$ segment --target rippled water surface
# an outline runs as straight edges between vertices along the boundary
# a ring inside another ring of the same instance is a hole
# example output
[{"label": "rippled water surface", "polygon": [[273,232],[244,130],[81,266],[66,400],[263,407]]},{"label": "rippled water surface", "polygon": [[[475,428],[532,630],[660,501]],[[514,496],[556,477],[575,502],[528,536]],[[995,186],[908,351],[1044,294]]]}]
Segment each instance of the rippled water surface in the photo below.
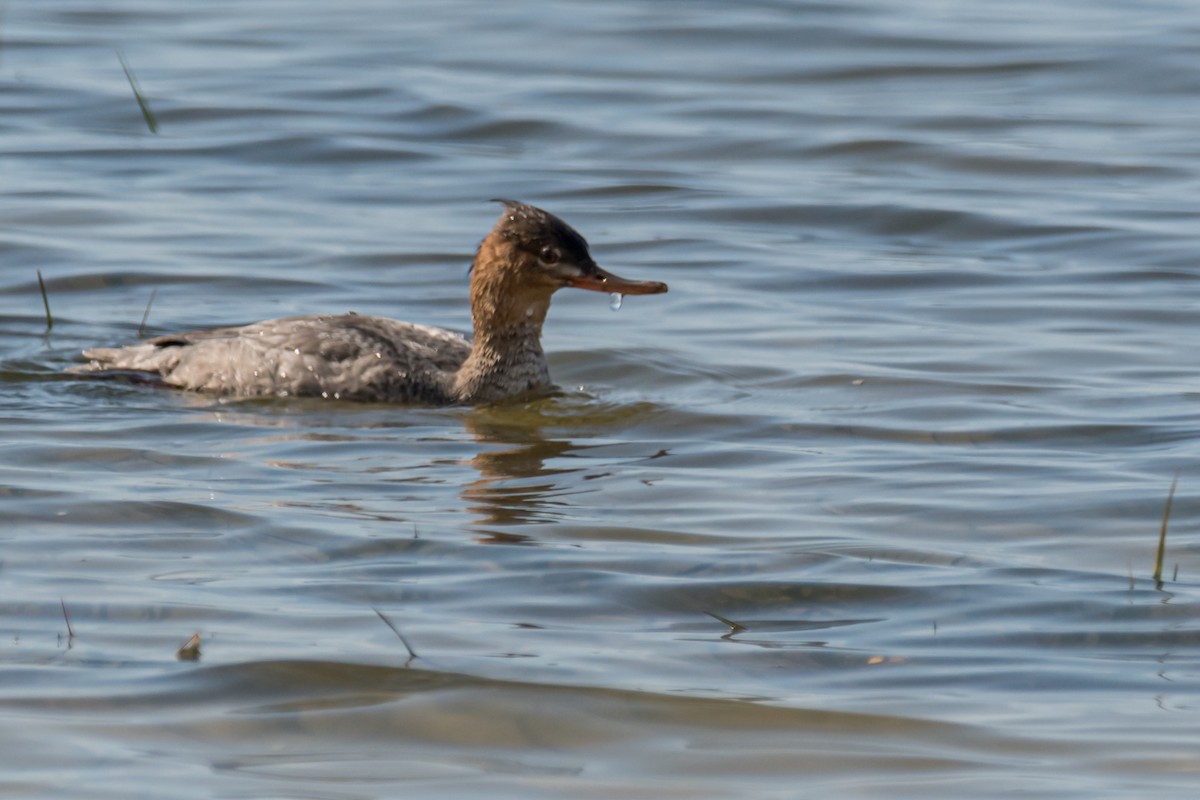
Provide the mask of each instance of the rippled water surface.
[{"label": "rippled water surface", "polygon": [[[604,3],[17,1],[6,4],[0,32],[0,794],[62,798],[199,797],[1193,797],[1200,782],[1200,506],[1200,333],[1200,7],[1188,2],[608,2]],[[517,197],[557,212],[587,235],[598,262],[625,276],[668,281],[669,295],[628,298],[614,315],[604,294],[558,294],[544,338],[561,395],[514,407],[429,409],[312,401],[232,402],[62,374],[86,346],[128,342],[145,335],[301,313],[353,310],[466,329],[466,265],[498,212],[490,197]],[[1164,503],[1179,469],[1161,585],[1151,578]],[[150,132],[117,54],[135,75],[159,132]],[[55,324],[48,332],[35,272],[44,274]],[[198,631],[199,658],[181,661],[176,649]]]}]

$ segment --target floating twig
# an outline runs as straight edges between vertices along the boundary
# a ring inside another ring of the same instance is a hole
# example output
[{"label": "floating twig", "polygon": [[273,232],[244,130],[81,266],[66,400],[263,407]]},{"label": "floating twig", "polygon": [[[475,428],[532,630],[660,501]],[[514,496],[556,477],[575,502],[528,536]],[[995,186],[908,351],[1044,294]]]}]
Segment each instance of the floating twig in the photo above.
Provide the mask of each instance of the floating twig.
[{"label": "floating twig", "polygon": [[704,611],[704,613],[711,617],[728,626],[731,630],[721,638],[727,638],[742,632],[746,630],[745,626],[721,616],[711,611]]},{"label": "floating twig", "polygon": [[147,320],[153,303],[157,293],[157,287],[154,287],[150,296],[137,332],[137,337],[142,338]]},{"label": "floating twig", "polygon": [[1161,590],[1163,585],[1162,575],[1168,527],[1168,521],[1171,510],[1173,498],[1181,472],[1177,469],[1166,502],[1161,526],[1153,576],[1157,589]]},{"label": "floating twig", "polygon": [[201,638],[198,632],[192,635],[177,651],[176,656],[178,660],[195,661],[199,659],[200,653]]},{"label": "floating twig", "polygon": [[36,272],[39,285],[44,306],[47,323],[47,331],[51,330],[53,326],[53,321],[48,301],[48,294],[42,274],[39,268]]},{"label": "floating twig", "polygon": [[373,608],[378,617],[386,624],[399,639],[405,647],[410,656],[409,661],[418,658],[418,656],[403,635],[399,630],[396,625],[377,608]]},{"label": "floating twig", "polygon": [[158,130],[157,122],[147,102],[133,73],[127,63],[122,53],[118,50],[117,55],[139,107],[151,133],[157,134]]}]

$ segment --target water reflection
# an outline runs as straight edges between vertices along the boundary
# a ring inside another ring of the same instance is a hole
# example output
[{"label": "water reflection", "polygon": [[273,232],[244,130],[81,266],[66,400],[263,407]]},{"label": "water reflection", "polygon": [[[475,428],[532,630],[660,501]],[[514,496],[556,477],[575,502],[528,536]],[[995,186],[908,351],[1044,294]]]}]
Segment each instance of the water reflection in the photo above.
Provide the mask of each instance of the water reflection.
[{"label": "water reflection", "polygon": [[[468,461],[481,477],[464,485],[461,496],[468,511],[477,516],[475,524],[504,526],[547,522],[560,518],[565,504],[560,498],[569,491],[557,477],[582,471],[580,467],[548,467],[548,462],[585,447],[566,439],[549,438],[543,435],[544,428],[536,415],[478,412],[464,417],[465,428],[481,445],[500,445],[501,449],[484,448]],[[493,543],[519,543],[527,541],[529,537],[514,533],[488,530],[486,541]]]},{"label": "water reflection", "polygon": [[[574,435],[595,425],[599,430],[610,430],[613,424],[638,418],[653,407],[648,404],[621,406],[600,406],[590,399],[581,402],[572,398],[551,398],[520,407],[476,409],[463,417],[465,428],[483,448],[467,461],[480,477],[464,484],[461,495],[467,510],[476,516],[475,524],[483,526],[511,526],[559,521],[567,516],[567,496],[592,491],[579,485],[583,481],[604,477],[610,473],[586,471],[587,461],[577,466],[563,466],[563,459],[580,457],[583,452],[596,449],[600,444],[582,444],[576,439],[561,438],[555,435],[558,431],[571,431]],[[486,530],[489,541],[508,543],[527,541],[528,537],[508,531]],[[566,477],[587,472],[577,478]]]}]

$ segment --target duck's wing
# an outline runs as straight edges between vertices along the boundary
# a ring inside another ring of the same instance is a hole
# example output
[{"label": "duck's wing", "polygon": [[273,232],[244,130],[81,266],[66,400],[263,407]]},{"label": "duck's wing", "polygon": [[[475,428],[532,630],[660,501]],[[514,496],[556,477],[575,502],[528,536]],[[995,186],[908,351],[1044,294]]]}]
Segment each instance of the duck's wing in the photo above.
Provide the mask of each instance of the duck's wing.
[{"label": "duck's wing", "polygon": [[241,327],[223,328],[157,337],[138,344],[119,348],[97,348],[83,351],[90,363],[73,368],[75,372],[133,372],[157,375],[163,383],[178,388],[240,396],[312,396],[404,402],[443,402],[448,373],[456,371],[470,352],[468,339],[448,330],[381,318],[349,314],[345,315],[280,318]]}]

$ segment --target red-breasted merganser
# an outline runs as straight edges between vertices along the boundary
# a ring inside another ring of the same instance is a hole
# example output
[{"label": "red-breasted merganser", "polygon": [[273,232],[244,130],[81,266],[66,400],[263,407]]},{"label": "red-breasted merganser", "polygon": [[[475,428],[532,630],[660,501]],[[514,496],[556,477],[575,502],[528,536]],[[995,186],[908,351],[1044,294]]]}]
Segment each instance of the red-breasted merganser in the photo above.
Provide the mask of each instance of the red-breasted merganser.
[{"label": "red-breasted merganser", "polygon": [[539,335],[554,292],[568,286],[600,292],[632,295],[666,293],[665,282],[627,280],[604,271],[592,259],[585,239],[561,219],[538,208],[504,199],[504,213],[479,246],[469,273],[474,340],[444,329],[356,314],[281,318],[243,326],[163,336],[122,348],[97,348],[83,351],[90,363],[72,367],[72,372],[134,372],[171,387],[237,397],[310,396],[350,400],[440,405],[493,403],[546,391],[552,387]]}]

